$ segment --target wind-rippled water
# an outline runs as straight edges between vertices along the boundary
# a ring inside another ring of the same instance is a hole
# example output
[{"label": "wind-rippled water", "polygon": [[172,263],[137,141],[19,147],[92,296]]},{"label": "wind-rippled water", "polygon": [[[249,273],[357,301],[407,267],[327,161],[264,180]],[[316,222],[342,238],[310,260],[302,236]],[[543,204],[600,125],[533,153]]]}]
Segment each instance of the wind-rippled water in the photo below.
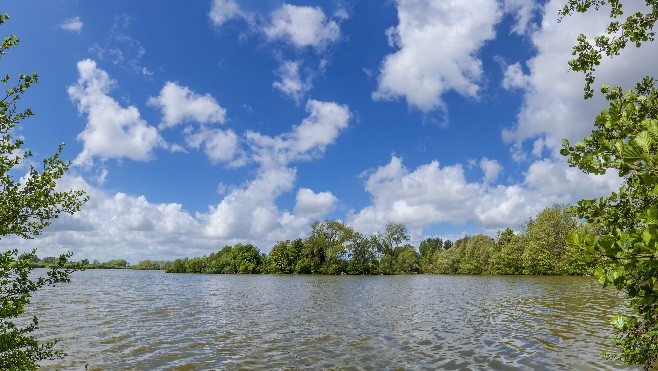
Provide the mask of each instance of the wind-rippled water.
[{"label": "wind-rippled water", "polygon": [[44,363],[44,369],[140,370],[273,369],[350,369],[354,370],[433,369],[455,370],[466,369],[535,370],[540,369],[619,369],[620,365],[603,360],[599,351],[611,348],[609,316],[623,310],[622,300],[615,291],[602,288],[595,279],[583,277],[448,276],[440,275],[396,276],[314,276],[166,274],[160,271],[91,270],[74,273],[71,283],[38,291],[29,310],[40,318],[39,336],[62,339],[58,346],[69,354],[65,359]]}]

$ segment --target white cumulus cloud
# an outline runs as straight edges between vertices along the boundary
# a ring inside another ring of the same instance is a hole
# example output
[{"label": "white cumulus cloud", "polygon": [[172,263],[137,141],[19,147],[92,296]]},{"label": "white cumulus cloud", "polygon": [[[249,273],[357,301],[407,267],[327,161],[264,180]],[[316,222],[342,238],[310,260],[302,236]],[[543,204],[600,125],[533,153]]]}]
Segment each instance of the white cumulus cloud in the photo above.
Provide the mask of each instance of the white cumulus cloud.
[{"label": "white cumulus cloud", "polygon": [[87,115],[87,123],[85,129],[78,135],[78,139],[83,142],[83,150],[74,161],[81,165],[90,165],[95,157],[103,159],[117,159],[126,158],[139,161],[145,161],[150,160],[154,149],[165,145],[156,128],[149,125],[142,119],[137,108],[133,106],[125,108],[107,94],[115,83],[106,72],[99,68],[93,60],[85,59],[77,63],[79,78],[76,84],[68,87],[67,91],[70,98],[77,104],[79,112]]},{"label": "white cumulus cloud", "polygon": [[279,90],[292,98],[299,103],[304,95],[313,87],[309,78],[303,78],[300,71],[301,62],[297,61],[286,61],[282,63],[277,72],[280,80],[273,83],[273,87]]},{"label": "white cumulus cloud", "polygon": [[297,193],[296,197],[295,212],[297,215],[304,216],[311,216],[309,217],[325,215],[333,211],[338,200],[331,192],[323,192],[315,193],[310,189],[304,188],[300,188]]},{"label": "white cumulus cloud", "polygon": [[238,136],[234,131],[230,130],[210,129],[203,128],[196,132],[186,134],[186,141],[189,146],[195,149],[203,148],[205,155],[214,163],[226,163],[230,166],[237,167],[244,165],[246,160],[243,152],[240,146],[240,141]]},{"label": "white cumulus cloud", "polygon": [[611,173],[601,176],[587,175],[570,167],[563,161],[540,160],[530,165],[523,182],[517,184],[489,186],[491,179],[500,172],[496,161],[484,159],[479,163],[483,169],[489,168],[489,175],[480,182],[468,181],[463,168],[460,164],[441,167],[437,161],[421,165],[414,170],[407,169],[400,158],[394,156],[388,164],[368,172],[364,190],[371,194],[372,204],[350,214],[349,223],[357,229],[366,233],[375,232],[389,221],[402,223],[417,231],[430,226],[443,223],[458,224],[472,222],[485,231],[495,231],[502,228],[518,226],[545,208],[557,203],[573,203],[584,197],[598,197],[618,189],[621,178]]},{"label": "white cumulus cloud", "polygon": [[209,94],[201,95],[191,90],[187,87],[169,81],[164,86],[160,92],[159,96],[149,98],[148,104],[161,109],[163,118],[160,128],[172,127],[185,122],[192,121],[204,124],[215,123],[224,123],[226,116],[226,109],[220,106],[216,100]]},{"label": "white cumulus cloud", "polygon": [[495,37],[495,25],[499,22],[502,13],[496,0],[480,0],[468,1],[452,0],[442,1],[420,0],[398,0],[397,5],[399,25],[387,31],[388,40],[400,49],[384,58],[378,79],[378,88],[373,94],[373,98],[379,100],[392,100],[400,97],[406,99],[407,103],[423,111],[427,111],[444,106],[442,95],[451,90],[468,97],[476,97],[480,88],[480,82],[483,72],[482,63],[477,54],[485,42]]},{"label": "white cumulus cloud", "polygon": [[[564,1],[554,0],[545,4],[542,10],[543,19],[539,27],[531,33],[531,39],[537,54],[524,63],[529,73],[524,74],[519,63],[508,66],[502,86],[509,88],[521,88],[524,93],[524,100],[517,117],[516,125],[503,131],[503,138],[511,142],[541,139],[541,142],[535,142],[533,152],[541,154],[543,148],[549,149],[554,157],[559,157],[558,153],[562,139],[579,140],[591,132],[595,116],[606,104],[601,94],[596,94],[594,98],[586,101],[583,98],[584,76],[580,73],[570,71],[567,61],[572,58],[572,48],[579,34],[583,33],[591,37],[602,33],[610,21],[608,8],[589,12],[585,15],[578,14],[565,18],[558,23],[558,11],[564,6]],[[637,48],[630,46],[620,55],[613,58],[604,58],[596,73],[597,79],[593,87],[596,92],[601,84],[619,85],[630,88],[646,74],[651,75],[658,75],[658,49],[649,47]],[[640,4],[630,4],[623,9],[627,14],[639,8]]]},{"label": "white cumulus cloud", "polygon": [[237,3],[233,0],[213,0],[211,9],[209,13],[209,17],[214,26],[219,27],[230,20],[235,19],[241,19],[239,18],[247,19],[249,18],[248,14],[243,11]]},{"label": "white cumulus cloud", "polygon": [[303,120],[301,124],[293,128],[291,132],[286,133],[273,137],[253,132],[248,132],[246,137],[254,152],[253,159],[263,166],[284,166],[293,161],[308,160],[324,153],[327,146],[334,143],[341,131],[347,128],[351,115],[347,106],[331,102],[323,102],[315,100],[308,100],[306,107],[309,116]]},{"label": "white cumulus cloud", "polygon": [[285,4],[280,8],[271,14],[270,23],[264,27],[264,32],[267,38],[271,40],[282,40],[289,43],[298,48],[308,47],[321,48],[329,43],[337,41],[340,37],[340,28],[338,24],[335,20],[328,19],[320,7],[300,6]]},{"label": "white cumulus cloud", "polygon": [[491,160],[485,157],[481,159],[480,163],[480,167],[484,174],[484,179],[485,183],[489,183],[493,182],[497,179],[499,175],[502,170],[502,167],[499,162],[495,160]]}]

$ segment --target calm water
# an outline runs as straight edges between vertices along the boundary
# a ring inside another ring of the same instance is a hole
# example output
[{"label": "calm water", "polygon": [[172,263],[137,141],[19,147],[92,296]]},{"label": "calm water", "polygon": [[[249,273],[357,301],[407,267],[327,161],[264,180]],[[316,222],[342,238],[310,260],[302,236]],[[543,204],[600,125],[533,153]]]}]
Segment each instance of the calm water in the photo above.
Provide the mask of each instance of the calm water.
[{"label": "calm water", "polygon": [[418,276],[356,276],[189,275],[147,271],[90,270],[75,273],[72,283],[41,291],[34,299],[31,309],[39,316],[42,336],[62,338],[59,347],[69,354],[66,359],[46,364],[44,368],[122,370],[287,369],[502,369],[619,369],[619,365],[604,362],[599,354],[601,349],[610,349],[608,317],[622,309],[620,300],[614,291],[604,289],[592,278],[572,277]]}]

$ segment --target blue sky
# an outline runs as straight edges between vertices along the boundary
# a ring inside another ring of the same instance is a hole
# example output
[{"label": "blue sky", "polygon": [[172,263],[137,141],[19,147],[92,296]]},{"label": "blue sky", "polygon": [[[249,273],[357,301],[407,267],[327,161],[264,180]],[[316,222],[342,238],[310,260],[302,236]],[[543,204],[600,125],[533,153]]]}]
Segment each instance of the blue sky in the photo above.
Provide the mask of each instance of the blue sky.
[{"label": "blue sky", "polygon": [[[276,241],[306,236],[314,220],[339,219],[365,234],[380,232],[387,221],[406,224],[415,244],[430,235],[454,240],[465,234],[484,233],[491,235],[506,227],[516,228],[547,206],[606,194],[620,185],[615,173],[593,178],[568,167],[559,153],[561,138],[579,139],[591,131],[593,119],[604,103],[600,96],[582,101],[583,77],[567,70],[571,47],[578,33],[595,34],[604,28],[606,12],[556,21],[562,1],[507,0],[444,1],[400,0],[396,1],[258,2],[232,0],[194,1],[149,1],[8,0],[2,10],[12,17],[2,28],[3,36],[14,32],[22,42],[2,59],[2,73],[37,72],[41,79],[21,102],[36,113],[18,131],[37,160],[52,153],[59,142],[66,142],[65,156],[74,163],[60,187],[83,189],[92,197],[79,214],[59,218],[42,236],[34,240],[2,239],[0,245],[27,250],[36,247],[43,256],[70,250],[79,258],[165,259],[206,254],[228,244],[253,243],[266,253]],[[636,49],[600,67],[597,81],[628,86],[646,73],[656,73],[655,48]],[[16,178],[27,170],[16,169]]]}]

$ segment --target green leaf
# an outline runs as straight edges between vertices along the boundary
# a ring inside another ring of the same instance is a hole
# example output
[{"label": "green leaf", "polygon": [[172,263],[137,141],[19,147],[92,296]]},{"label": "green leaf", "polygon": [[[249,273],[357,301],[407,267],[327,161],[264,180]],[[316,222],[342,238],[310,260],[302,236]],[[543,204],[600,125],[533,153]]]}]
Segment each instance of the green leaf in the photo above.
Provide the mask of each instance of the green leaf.
[{"label": "green leaf", "polygon": [[582,242],[582,241],[577,231],[572,231],[572,232],[568,234],[565,241],[567,245],[573,247],[577,247],[581,246]]},{"label": "green leaf", "polygon": [[634,141],[645,153],[649,152],[651,144],[652,144],[652,140],[648,132],[646,131],[642,131],[635,137]]},{"label": "green leaf", "polygon": [[620,314],[617,314],[611,318],[610,322],[617,330],[621,331],[625,328],[627,320],[626,317]]},{"label": "green leaf", "polygon": [[643,157],[643,152],[641,148],[633,143],[632,144],[628,144],[623,147],[622,155],[625,162],[630,162],[630,163],[638,161],[642,159]]}]

